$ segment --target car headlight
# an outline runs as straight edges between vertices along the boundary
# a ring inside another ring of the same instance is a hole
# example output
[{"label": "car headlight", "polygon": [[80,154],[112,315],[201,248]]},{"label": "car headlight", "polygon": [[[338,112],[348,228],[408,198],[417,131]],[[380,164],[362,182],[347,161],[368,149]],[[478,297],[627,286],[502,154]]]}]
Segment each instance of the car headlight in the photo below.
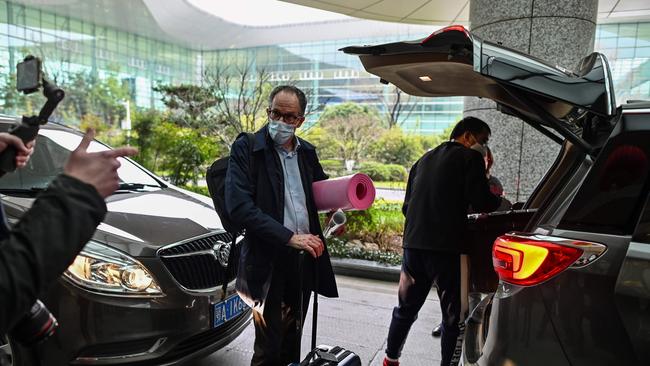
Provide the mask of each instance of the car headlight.
[{"label": "car headlight", "polygon": [[144,266],[135,259],[126,254],[94,241],[89,241],[64,273],[65,278],[80,286],[89,290],[124,296],[147,297],[164,295],[154,278]]}]

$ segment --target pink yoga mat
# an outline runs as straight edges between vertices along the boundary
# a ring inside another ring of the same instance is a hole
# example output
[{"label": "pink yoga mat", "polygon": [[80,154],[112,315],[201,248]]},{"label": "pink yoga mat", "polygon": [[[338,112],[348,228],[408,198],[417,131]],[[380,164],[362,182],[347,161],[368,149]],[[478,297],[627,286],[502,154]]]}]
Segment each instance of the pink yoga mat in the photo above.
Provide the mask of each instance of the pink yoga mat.
[{"label": "pink yoga mat", "polygon": [[374,201],[375,195],[375,187],[370,177],[364,174],[358,173],[353,175],[321,181],[313,183],[313,188],[315,203],[318,210],[324,212],[333,211],[338,209],[347,210],[364,210],[370,207]]}]

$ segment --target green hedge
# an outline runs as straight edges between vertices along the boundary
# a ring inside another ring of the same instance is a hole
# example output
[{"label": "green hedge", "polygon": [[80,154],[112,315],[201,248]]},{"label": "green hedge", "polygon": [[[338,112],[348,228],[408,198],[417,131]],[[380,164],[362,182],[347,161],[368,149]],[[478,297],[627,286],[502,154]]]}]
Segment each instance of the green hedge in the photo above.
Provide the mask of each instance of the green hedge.
[{"label": "green hedge", "polygon": [[402,261],[402,256],[394,252],[378,251],[369,251],[354,247],[350,247],[345,239],[334,237],[327,240],[328,251],[331,257],[342,258],[351,258],[368,260],[391,265],[400,265]]},{"label": "green hedge", "polygon": [[406,168],[400,165],[394,164],[384,164],[376,162],[365,162],[360,164],[359,171],[368,175],[374,180],[381,181],[406,181],[407,177],[407,173]]},{"label": "green hedge", "polygon": [[[365,259],[396,265],[401,262],[401,238],[404,227],[404,218],[401,212],[402,202],[378,200],[366,211],[350,211],[346,213],[347,219],[345,231],[341,237],[336,237],[328,239],[328,247],[331,255],[335,257]],[[346,243],[356,240],[363,242],[378,244],[379,250],[366,250]],[[324,214],[322,222],[325,222]]]}]

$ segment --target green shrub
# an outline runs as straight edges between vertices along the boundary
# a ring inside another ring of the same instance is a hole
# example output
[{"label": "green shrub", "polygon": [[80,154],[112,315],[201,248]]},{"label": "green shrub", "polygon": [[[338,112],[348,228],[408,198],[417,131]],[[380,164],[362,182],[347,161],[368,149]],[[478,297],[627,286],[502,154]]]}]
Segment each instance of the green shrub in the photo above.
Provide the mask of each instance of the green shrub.
[{"label": "green shrub", "polygon": [[[402,202],[381,200],[377,200],[372,207],[364,211],[350,211],[346,213],[347,217],[347,222],[341,240],[348,241],[358,240],[362,242],[378,244],[379,252],[401,255],[402,234],[404,227],[404,218],[401,212]],[[362,251],[360,248],[347,248],[351,250]],[[323,214],[323,222],[325,222],[325,218]],[[353,258],[360,258],[358,255]]]},{"label": "green shrub", "polygon": [[337,177],[345,174],[346,172],[343,160],[329,159],[324,159],[320,161],[324,171],[331,177]]},{"label": "green shrub", "polygon": [[427,151],[436,147],[443,142],[447,140],[450,130],[446,130],[442,134],[432,135],[425,135],[409,134],[405,133],[398,128],[389,129],[370,146],[370,156],[375,160],[387,164],[396,164],[401,165],[408,169]]},{"label": "green shrub", "polygon": [[390,265],[399,265],[402,261],[402,257],[399,253],[371,250],[372,251],[363,250],[357,247],[352,247],[348,245],[346,240],[342,238],[333,237],[327,240],[328,251],[331,257],[342,258],[349,258],[369,260]]},{"label": "green shrub", "polygon": [[371,177],[371,179],[378,181],[406,181],[407,177],[407,171],[403,166],[395,164],[384,164],[376,162],[365,162],[360,164],[359,171],[366,174]]},{"label": "green shrub", "polygon": [[418,136],[404,134],[399,128],[393,128],[385,132],[370,148],[370,154],[373,159],[385,164],[397,164],[409,168],[425,151],[423,148]]}]

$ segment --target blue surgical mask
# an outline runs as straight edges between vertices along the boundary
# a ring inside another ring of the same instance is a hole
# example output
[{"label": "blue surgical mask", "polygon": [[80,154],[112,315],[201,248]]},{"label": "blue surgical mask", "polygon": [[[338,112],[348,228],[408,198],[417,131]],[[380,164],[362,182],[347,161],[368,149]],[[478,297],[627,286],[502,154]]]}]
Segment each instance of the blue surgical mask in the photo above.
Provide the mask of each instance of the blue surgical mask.
[{"label": "blue surgical mask", "polygon": [[268,124],[268,128],[269,134],[272,139],[275,143],[279,145],[283,145],[287,143],[294,136],[296,127],[277,120],[270,120]]}]

